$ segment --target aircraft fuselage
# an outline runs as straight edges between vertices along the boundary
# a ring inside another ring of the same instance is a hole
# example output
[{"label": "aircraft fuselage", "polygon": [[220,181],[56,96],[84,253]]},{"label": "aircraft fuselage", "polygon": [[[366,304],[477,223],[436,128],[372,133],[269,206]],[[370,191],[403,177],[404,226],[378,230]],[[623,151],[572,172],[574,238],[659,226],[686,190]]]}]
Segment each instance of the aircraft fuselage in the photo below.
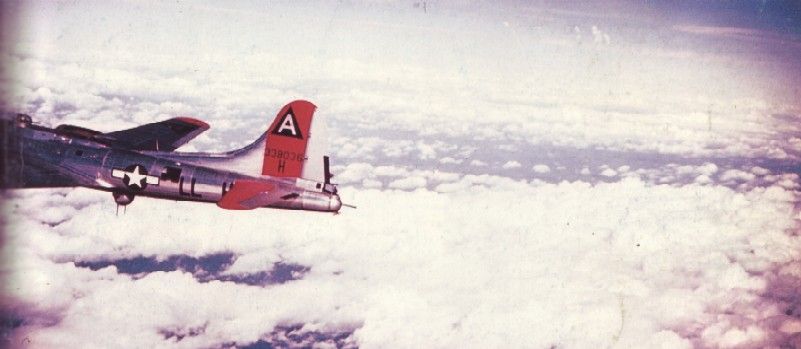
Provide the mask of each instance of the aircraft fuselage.
[{"label": "aircraft fuselage", "polygon": [[298,178],[288,178],[265,176],[252,176],[225,169],[227,154],[183,154],[174,152],[140,151],[113,148],[79,136],[60,133],[56,130],[32,124],[24,125],[4,121],[6,157],[4,187],[17,187],[28,188],[80,186],[112,192],[118,204],[127,205],[136,196],[142,196],[186,201],[219,202],[237,181],[255,181],[275,188],[280,192],[290,192],[294,194],[272,203],[268,207],[322,211],[337,211],[341,205],[338,195],[327,185]]}]

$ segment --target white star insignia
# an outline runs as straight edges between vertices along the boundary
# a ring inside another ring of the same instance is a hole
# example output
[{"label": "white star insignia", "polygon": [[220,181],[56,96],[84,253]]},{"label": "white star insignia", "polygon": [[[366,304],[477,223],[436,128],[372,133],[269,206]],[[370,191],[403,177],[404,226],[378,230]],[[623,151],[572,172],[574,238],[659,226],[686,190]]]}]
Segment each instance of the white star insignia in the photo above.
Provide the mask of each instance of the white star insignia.
[{"label": "white star insignia", "polygon": [[142,169],[140,165],[136,165],[133,170],[129,172],[124,170],[116,169],[112,169],[112,177],[124,179],[127,175],[128,179],[127,185],[130,187],[136,187],[142,189],[146,183],[155,185],[159,185],[159,178],[155,176],[151,176],[146,174]]}]

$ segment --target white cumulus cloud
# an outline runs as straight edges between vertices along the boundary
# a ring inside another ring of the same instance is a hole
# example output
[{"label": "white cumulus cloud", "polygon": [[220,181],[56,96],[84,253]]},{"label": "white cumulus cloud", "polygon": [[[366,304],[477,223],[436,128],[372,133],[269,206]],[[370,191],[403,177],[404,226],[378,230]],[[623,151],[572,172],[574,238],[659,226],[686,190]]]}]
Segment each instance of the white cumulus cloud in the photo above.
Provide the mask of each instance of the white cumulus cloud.
[{"label": "white cumulus cloud", "polygon": [[536,164],[538,165],[534,165],[532,169],[535,173],[539,173],[541,174],[548,173],[552,170],[551,169],[548,165],[542,164]]},{"label": "white cumulus cloud", "polygon": [[514,160],[509,160],[511,161],[508,161],[502,165],[502,168],[507,169],[514,169],[519,168],[522,166],[519,162]]}]

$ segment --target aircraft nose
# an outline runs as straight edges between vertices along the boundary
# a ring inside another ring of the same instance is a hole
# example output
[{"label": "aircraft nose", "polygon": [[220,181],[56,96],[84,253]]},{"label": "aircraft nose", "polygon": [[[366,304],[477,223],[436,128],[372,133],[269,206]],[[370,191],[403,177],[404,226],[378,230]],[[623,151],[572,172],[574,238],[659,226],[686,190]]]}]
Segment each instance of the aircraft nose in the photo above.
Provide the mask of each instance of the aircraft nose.
[{"label": "aircraft nose", "polygon": [[342,202],[338,194],[333,194],[331,197],[329,204],[330,208],[330,210],[334,212],[338,212],[342,206]]}]

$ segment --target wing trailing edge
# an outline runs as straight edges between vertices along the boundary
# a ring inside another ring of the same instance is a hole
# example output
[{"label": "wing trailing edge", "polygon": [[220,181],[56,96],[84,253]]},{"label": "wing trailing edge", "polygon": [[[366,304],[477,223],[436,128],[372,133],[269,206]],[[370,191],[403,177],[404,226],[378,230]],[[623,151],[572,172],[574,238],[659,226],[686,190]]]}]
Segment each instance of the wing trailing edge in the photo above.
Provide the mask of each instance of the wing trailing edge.
[{"label": "wing trailing edge", "polygon": [[143,125],[129,129],[94,135],[94,139],[109,146],[140,151],[172,151],[187,143],[210,128],[208,124],[200,120],[189,117],[177,117],[167,120]]}]

